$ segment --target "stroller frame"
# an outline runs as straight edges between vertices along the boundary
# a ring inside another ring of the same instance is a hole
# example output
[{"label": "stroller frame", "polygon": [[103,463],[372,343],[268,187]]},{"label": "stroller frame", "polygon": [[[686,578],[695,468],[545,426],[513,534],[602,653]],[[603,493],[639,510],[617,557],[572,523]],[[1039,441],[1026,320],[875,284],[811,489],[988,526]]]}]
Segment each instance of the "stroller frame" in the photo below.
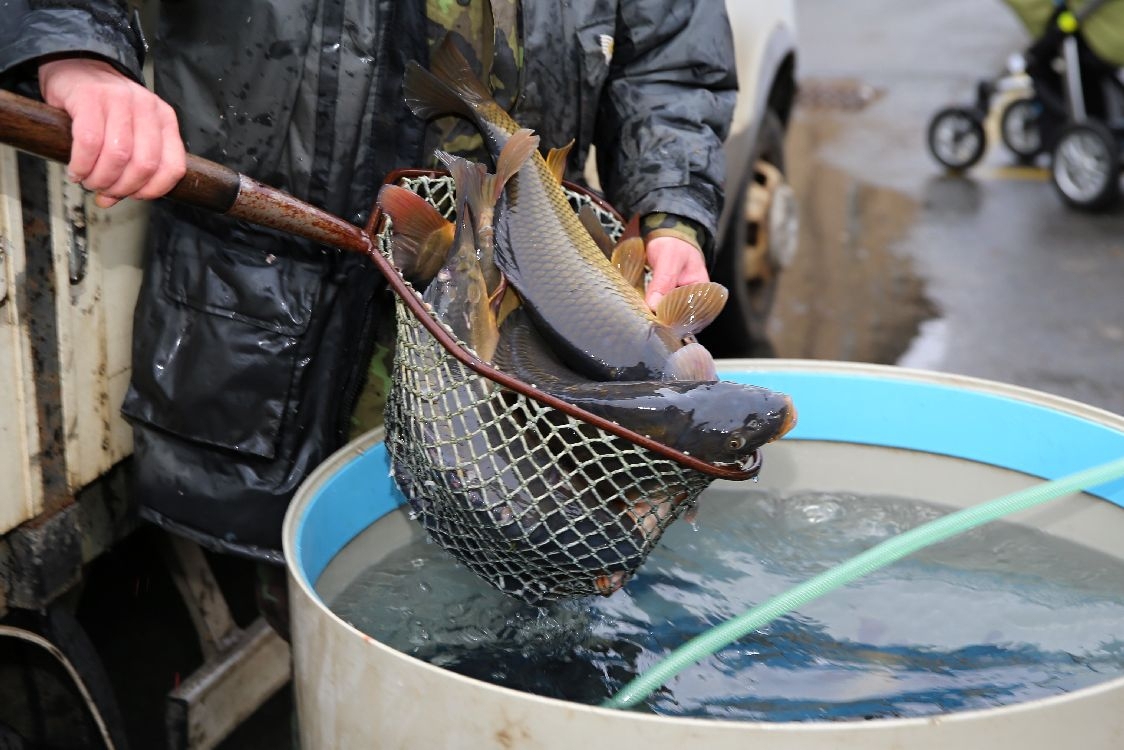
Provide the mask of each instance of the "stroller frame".
[{"label": "stroller frame", "polygon": [[1118,202],[1120,195],[1120,174],[1124,167],[1124,85],[1117,70],[1094,53],[1081,33],[1084,21],[1111,0],[1091,0],[1076,14],[1056,0],[1057,8],[1044,33],[1022,54],[1013,55],[1003,76],[978,82],[975,104],[945,107],[932,116],[928,129],[928,150],[941,165],[954,172],[963,172],[978,163],[986,149],[985,121],[993,112],[998,115],[1000,139],[1021,162],[1032,163],[1042,154],[1049,154],[1052,181],[1062,200],[1072,207],[1085,210],[1102,210]]}]

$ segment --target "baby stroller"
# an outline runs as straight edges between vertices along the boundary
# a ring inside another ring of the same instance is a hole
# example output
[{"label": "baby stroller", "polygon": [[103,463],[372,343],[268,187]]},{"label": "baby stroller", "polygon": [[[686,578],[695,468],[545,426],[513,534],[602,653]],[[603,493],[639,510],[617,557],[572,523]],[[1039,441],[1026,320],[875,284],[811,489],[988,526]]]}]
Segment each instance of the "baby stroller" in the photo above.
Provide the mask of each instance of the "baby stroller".
[{"label": "baby stroller", "polygon": [[979,82],[974,105],[945,107],[934,115],[928,127],[928,148],[937,161],[955,172],[970,169],[982,158],[986,144],[984,124],[993,107],[998,107],[999,138],[1018,159],[1031,163],[1042,154],[1050,154],[1051,180],[1063,200],[1072,207],[1089,210],[1103,209],[1116,202],[1120,194],[1120,173],[1124,166],[1124,0],[1005,0],[1036,40],[1022,55],[1013,55],[1003,76]]}]

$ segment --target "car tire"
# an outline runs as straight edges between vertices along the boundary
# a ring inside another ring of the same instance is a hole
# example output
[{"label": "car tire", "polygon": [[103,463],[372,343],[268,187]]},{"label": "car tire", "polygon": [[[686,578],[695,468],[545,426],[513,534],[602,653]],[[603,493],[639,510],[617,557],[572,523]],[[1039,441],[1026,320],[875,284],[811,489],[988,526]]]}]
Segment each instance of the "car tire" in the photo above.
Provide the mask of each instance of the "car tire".
[{"label": "car tire", "polygon": [[[35,736],[23,738],[15,730],[10,717],[0,710],[0,750],[28,747],[101,747],[101,729],[96,724],[93,713],[97,712],[114,746],[123,750],[129,746],[123,716],[103,661],[80,623],[65,605],[56,600],[42,611],[12,610],[3,620],[4,625],[42,638],[50,644],[50,650],[38,644],[28,645],[16,638],[8,638],[8,645],[17,656],[22,648],[29,654],[9,663],[1,690],[20,689],[32,697],[31,704],[34,708],[30,716],[24,716],[34,729]],[[61,664],[64,659],[78,675],[87,691],[83,696],[72,684],[72,674]]]},{"label": "car tire", "polygon": [[1101,122],[1092,120],[1082,123],[1071,124],[1062,131],[1052,151],[1051,174],[1053,184],[1065,203],[1080,210],[1095,211],[1105,210],[1117,203],[1120,197],[1121,154],[1119,145],[1113,132]]},{"label": "car tire", "polygon": [[[742,184],[727,198],[736,201],[715,260],[713,279],[729,289],[729,298],[721,314],[698,338],[717,358],[774,357],[776,353],[767,333],[767,324],[775,299],[781,265],[768,241],[760,211],[768,212],[775,195],[766,195],[763,199],[771,203],[761,209],[760,187],[763,183],[783,181],[785,127],[780,117],[773,109],[765,112],[752,156],[753,170],[747,170]],[[786,183],[780,189],[791,191]],[[771,178],[763,177],[763,169]]]},{"label": "car tire", "polygon": [[968,107],[947,107],[937,112],[930,121],[927,132],[927,141],[930,153],[942,165],[951,171],[958,172],[969,169],[980,161],[985,151],[986,139],[982,116],[975,109]]}]

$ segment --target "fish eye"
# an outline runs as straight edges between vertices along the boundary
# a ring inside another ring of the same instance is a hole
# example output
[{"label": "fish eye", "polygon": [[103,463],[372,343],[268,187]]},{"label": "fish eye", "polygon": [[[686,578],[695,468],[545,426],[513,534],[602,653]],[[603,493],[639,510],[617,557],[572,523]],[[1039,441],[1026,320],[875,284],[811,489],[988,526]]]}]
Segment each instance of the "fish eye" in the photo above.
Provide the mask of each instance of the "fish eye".
[{"label": "fish eye", "polygon": [[743,448],[746,444],[746,439],[740,435],[733,435],[728,438],[726,446],[729,451],[737,451]]}]

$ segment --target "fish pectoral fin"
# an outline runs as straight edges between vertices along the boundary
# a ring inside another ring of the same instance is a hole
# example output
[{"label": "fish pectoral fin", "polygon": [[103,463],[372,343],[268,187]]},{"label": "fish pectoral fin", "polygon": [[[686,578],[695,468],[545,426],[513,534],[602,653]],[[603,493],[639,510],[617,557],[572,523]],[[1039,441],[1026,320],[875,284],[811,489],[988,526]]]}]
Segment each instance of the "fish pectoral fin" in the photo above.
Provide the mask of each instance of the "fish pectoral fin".
[{"label": "fish pectoral fin", "polygon": [[407,279],[414,281],[427,281],[434,276],[446,259],[453,240],[454,225],[443,217],[429,202],[411,190],[395,185],[386,185],[380,190],[377,200],[379,206],[392,221],[391,253],[393,262]]},{"label": "fish pectoral fin", "polygon": [[728,298],[728,290],[723,286],[715,282],[699,282],[678,287],[662,298],[655,311],[655,315],[660,322],[671,328],[681,337],[696,334],[712,322],[722,310]]},{"label": "fish pectoral fin", "polygon": [[644,292],[644,278],[646,262],[646,253],[644,241],[638,237],[632,237],[621,241],[614,249],[611,258],[612,265],[617,268],[628,283],[639,291]]},{"label": "fish pectoral fin", "polygon": [[493,320],[488,322],[489,324],[476,334],[475,348],[476,352],[480,358],[489,363],[493,362],[499,338],[498,328]]},{"label": "fish pectoral fin", "polygon": [[501,324],[512,312],[521,306],[521,300],[515,289],[508,284],[506,278],[501,276],[501,282],[490,298],[490,303],[494,312],[497,325]]},{"label": "fish pectoral fin", "polygon": [[562,183],[565,173],[566,162],[570,151],[575,143],[573,139],[569,143],[559,148],[554,148],[550,149],[545,159],[550,172],[555,178],[560,185]]},{"label": "fish pectoral fin", "polygon": [[604,253],[607,258],[611,259],[614,250],[615,244],[589,203],[583,204],[578,213],[580,221],[597,245]]},{"label": "fish pectoral fin", "polygon": [[692,342],[677,350],[668,357],[667,364],[663,376],[664,381],[693,381],[716,382],[718,378],[716,367],[713,358],[707,349],[697,342]]}]

